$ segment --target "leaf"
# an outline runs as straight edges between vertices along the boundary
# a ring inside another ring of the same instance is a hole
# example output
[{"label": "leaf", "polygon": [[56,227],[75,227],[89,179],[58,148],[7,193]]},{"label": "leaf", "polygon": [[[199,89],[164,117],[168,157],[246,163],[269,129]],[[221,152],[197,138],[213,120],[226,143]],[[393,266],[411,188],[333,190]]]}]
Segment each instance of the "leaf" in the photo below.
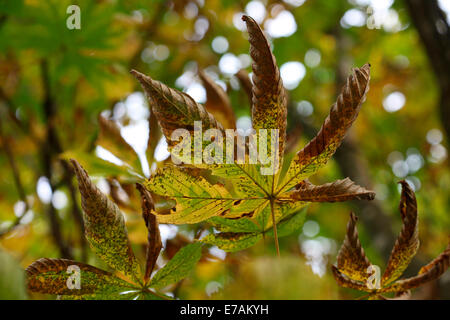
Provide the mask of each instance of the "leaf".
[{"label": "leaf", "polygon": [[[304,209],[280,221],[277,226],[277,233],[278,237],[282,237],[290,235],[295,232],[299,230],[303,225],[305,220],[306,214],[306,209]],[[267,232],[268,236],[273,236],[273,231],[272,229]]]},{"label": "leaf", "polygon": [[365,283],[369,275],[366,270],[371,264],[366,256],[359,239],[358,232],[356,226],[357,218],[352,211],[350,214],[350,219],[347,225],[347,230],[345,238],[337,257],[337,267],[339,271],[352,279],[363,282]]},{"label": "leaf", "polygon": [[[177,205],[167,214],[158,214],[158,221],[162,223],[184,224],[185,223],[196,223],[207,219],[211,217],[221,215],[225,216],[229,213],[232,206],[241,199],[234,198],[221,183],[212,184],[209,182],[195,170],[186,168],[169,166],[157,171],[145,185],[151,192],[175,199]],[[259,200],[257,199],[241,200],[238,207],[244,205],[248,202]]]},{"label": "leaf", "polygon": [[402,188],[401,199],[399,208],[403,224],[402,229],[397,239],[388,261],[387,267],[382,277],[381,282],[384,286],[388,284],[400,277],[409,264],[419,248],[417,204],[414,192],[406,181],[400,181]]},{"label": "leaf", "polygon": [[[257,239],[249,235],[231,235],[242,238],[242,248],[257,241],[261,234],[267,233],[272,226],[277,249],[277,223],[303,208],[311,201],[342,201],[350,199],[373,199],[374,193],[356,185],[348,179],[321,186],[306,185],[301,189],[288,192],[293,186],[297,185],[324,165],[334,152],[358,113],[361,103],[368,88],[369,66],[354,70],[318,136],[298,154],[297,164],[293,163],[287,173],[284,184],[279,184],[286,133],[287,99],[278,68],[267,39],[258,24],[250,17],[244,16],[249,35],[250,54],[253,59],[253,84],[241,71],[240,78],[248,87],[252,87],[252,121],[254,129],[280,129],[280,138],[273,139],[270,131],[266,139],[261,132],[256,133],[257,142],[253,144],[255,135],[251,135],[252,140],[232,147],[233,155],[229,150],[228,142],[219,141],[219,148],[223,145],[225,163],[193,163],[181,156],[184,163],[159,169],[145,184],[155,200],[155,214],[160,223],[191,224],[208,220],[218,230],[225,233],[255,233]],[[172,89],[136,71],[132,71],[146,92],[154,114],[167,140],[175,129],[182,128],[192,133],[195,127],[194,121],[202,120],[204,128],[219,128],[223,138],[223,129],[211,114],[185,94]],[[259,151],[268,146],[268,159],[274,170],[267,171],[267,164],[250,162],[250,152],[237,156],[243,145],[257,146]],[[211,99],[231,116],[231,110],[222,90],[209,79],[201,74]],[[228,246],[229,234],[220,234],[209,236],[208,241],[222,241],[222,246]],[[230,219],[246,219],[250,221],[241,224],[227,221]],[[277,154],[273,148],[278,141],[281,147]],[[169,148],[175,147],[177,142],[169,141]],[[190,148],[195,150],[191,133]],[[251,222],[258,227],[257,232]],[[233,136],[233,141],[240,140]],[[309,166],[314,170],[306,170]]]},{"label": "leaf", "polygon": [[351,288],[370,293],[369,299],[388,299],[381,294],[383,293],[395,292],[398,299],[405,299],[408,290],[418,287],[429,281],[435,280],[441,276],[450,266],[450,241],[444,252],[431,262],[420,270],[417,276],[411,278],[395,281],[401,275],[408,265],[416,253],[419,245],[418,236],[418,226],[417,205],[414,192],[405,181],[401,181],[402,187],[402,193],[400,203],[400,210],[403,222],[403,228],[395,244],[388,262],[386,270],[380,282],[380,288],[370,288],[365,284],[369,278],[367,273],[370,262],[366,257],[363,249],[360,243],[356,227],[356,217],[352,212],[350,215],[350,220],[347,226],[347,233],[342,246],[338,254],[337,262],[337,266],[332,266],[332,271],[337,283],[341,286]]},{"label": "leaf", "polygon": [[252,125],[254,129],[279,129],[280,138],[279,143],[279,154],[283,155],[286,133],[287,111],[287,100],[285,91],[277,64],[274,56],[271,51],[269,43],[261,29],[254,19],[245,15],[241,18],[246,24],[249,35],[250,49],[250,55],[255,63],[252,64],[253,74]]},{"label": "leaf", "polygon": [[139,279],[140,269],[130,245],[123,216],[118,207],[91,182],[87,173],[76,160],[71,160],[77,177],[82,201],[83,215],[85,226],[85,235],[91,247],[98,256],[112,268],[125,274],[135,279]]},{"label": "leaf", "polygon": [[98,117],[99,128],[99,132],[96,143],[109,151],[116,156],[116,157],[129,164],[134,168],[139,170],[141,173],[141,166],[139,158],[135,151],[124,139],[121,134],[120,128],[116,122],[112,120],[104,118],[100,113]]},{"label": "leaf", "polygon": [[306,180],[303,181],[296,186],[295,190],[284,194],[293,200],[297,201],[316,202],[337,202],[351,200],[373,200],[375,196],[375,193],[364,188],[356,184],[348,178],[317,186],[312,184]]},{"label": "leaf", "polygon": [[[274,236],[274,232],[271,224],[263,224],[263,229],[249,219],[228,219],[219,217],[215,217],[209,220],[215,228],[222,232],[215,234],[210,234],[201,239],[202,242],[207,244],[214,245],[223,250],[229,252],[233,252],[245,249],[252,246],[262,239],[264,234],[270,236]],[[276,215],[280,217],[283,211],[289,216],[279,222],[277,229],[278,229],[278,237],[282,237],[287,236],[300,229],[303,224],[306,214],[306,210],[302,210],[298,213],[298,207],[293,206],[289,208],[292,210],[287,210],[283,204],[277,208]],[[291,214],[293,210],[297,213]]]},{"label": "leaf", "polygon": [[193,137],[194,121],[201,121],[203,130],[211,128],[223,129],[222,125],[209,113],[205,109],[202,105],[198,104],[194,99],[187,94],[171,88],[139,72],[132,70],[131,72],[141,84],[147,96],[153,113],[154,113],[163,132],[168,142],[170,148],[173,143],[171,139],[171,135],[174,130],[182,128],[189,130]]},{"label": "leaf", "polygon": [[301,150],[294,157],[287,172],[278,189],[280,193],[288,190],[316,172],[327,163],[341,143],[345,136],[348,130],[356,119],[369,87],[370,71],[370,65],[366,64],[360,68],[355,68],[352,73],[348,78],[338,98],[336,103],[332,106],[329,114],[317,135]]},{"label": "leaf", "polygon": [[202,245],[197,242],[188,245],[179,250],[171,260],[161,269],[155,274],[151,281],[150,286],[156,289],[163,288],[170,284],[176,283],[181,280],[188,276],[191,271],[195,266],[201,257]]},{"label": "leaf", "polygon": [[227,232],[223,232],[218,234],[210,234],[201,239],[202,243],[213,245],[227,252],[234,252],[246,249],[256,244],[260,240],[262,239],[262,233],[243,233]]},{"label": "leaf", "polygon": [[[26,268],[26,273],[28,285],[28,289],[33,292],[61,295],[76,295],[74,296],[94,294],[101,296],[105,296],[132,288],[130,284],[116,277],[110,273],[86,264],[74,261],[63,259],[55,259],[43,258],[34,262]],[[69,266],[75,266],[79,268],[80,284],[80,289],[74,288],[70,289],[68,283],[69,277],[77,275],[75,269],[70,270]]]},{"label": "leaf", "polygon": [[148,230],[148,245],[146,255],[146,268],[144,276],[144,281],[146,284],[150,277],[151,274],[154,269],[157,259],[162,248],[162,244],[159,227],[156,217],[152,212],[154,210],[154,206],[152,198],[150,192],[141,184],[137,183],[136,186],[139,191],[141,195],[141,199],[142,213],[146,226]]},{"label": "leaf", "polygon": [[440,276],[446,272],[450,265],[450,241],[447,248],[435,259],[425,266],[421,268],[418,275],[414,277],[402,280],[397,281],[392,285],[383,290],[383,292],[396,292],[409,290],[420,286],[427,282],[438,279]]},{"label": "leaf", "polygon": [[67,160],[75,159],[94,176],[98,176],[105,177],[113,176],[117,177],[121,181],[125,181],[134,182],[141,178],[141,176],[135,172],[129,167],[126,165],[118,165],[108,161],[102,159],[92,154],[87,153],[79,150],[71,150],[60,154],[59,158]]},{"label": "leaf", "polygon": [[141,292],[139,295],[139,296],[138,300],[173,300],[173,298],[169,296],[159,293],[156,295],[150,292]]},{"label": "leaf", "polygon": [[229,99],[226,93],[221,86],[217,84],[204,72],[200,70],[199,75],[205,88],[206,92],[207,99],[205,105],[207,111],[214,115],[215,118],[222,124],[225,129],[236,129],[236,119]]},{"label": "leaf", "polygon": [[20,265],[11,255],[0,249],[0,300],[23,300],[27,299],[26,287],[25,282],[25,275]]}]

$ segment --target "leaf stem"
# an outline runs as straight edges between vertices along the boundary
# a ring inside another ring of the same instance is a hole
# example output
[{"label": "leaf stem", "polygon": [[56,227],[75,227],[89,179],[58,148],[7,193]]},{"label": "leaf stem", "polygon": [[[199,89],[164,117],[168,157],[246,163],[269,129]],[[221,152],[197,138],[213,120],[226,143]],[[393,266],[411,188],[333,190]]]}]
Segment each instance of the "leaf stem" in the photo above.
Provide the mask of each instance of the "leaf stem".
[{"label": "leaf stem", "polygon": [[277,252],[277,256],[280,257],[280,252],[278,239],[276,222],[275,218],[274,207],[274,200],[273,197],[270,201],[271,212],[273,228],[275,243],[276,250]]},{"label": "leaf stem", "polygon": [[173,300],[168,297],[164,295],[160,294],[155,291],[148,289],[150,288],[145,288],[145,290],[146,292],[151,294],[155,296],[164,300]]}]

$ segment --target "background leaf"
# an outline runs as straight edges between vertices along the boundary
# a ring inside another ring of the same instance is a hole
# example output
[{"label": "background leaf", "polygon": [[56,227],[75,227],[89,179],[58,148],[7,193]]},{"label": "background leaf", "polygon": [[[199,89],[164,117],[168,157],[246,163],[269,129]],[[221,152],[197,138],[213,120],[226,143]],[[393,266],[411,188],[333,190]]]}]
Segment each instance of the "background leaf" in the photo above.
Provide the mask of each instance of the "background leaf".
[{"label": "background leaf", "polygon": [[4,251],[5,250],[0,249],[0,300],[22,300],[27,299],[25,280],[25,274],[19,263],[9,254]]},{"label": "background leaf", "polygon": [[233,252],[240,251],[255,245],[258,241],[262,239],[262,234],[258,232],[259,233],[247,233],[224,232],[217,234],[210,234],[201,239],[202,242],[206,244],[214,245],[223,250],[227,252]]}]

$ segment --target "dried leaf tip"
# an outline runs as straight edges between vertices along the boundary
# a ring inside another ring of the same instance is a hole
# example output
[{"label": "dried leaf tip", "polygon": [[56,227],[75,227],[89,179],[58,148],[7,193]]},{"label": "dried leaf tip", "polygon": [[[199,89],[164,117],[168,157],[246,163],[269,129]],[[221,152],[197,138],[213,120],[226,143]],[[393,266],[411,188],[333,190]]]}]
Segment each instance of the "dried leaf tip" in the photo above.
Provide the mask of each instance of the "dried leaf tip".
[{"label": "dried leaf tip", "polygon": [[149,191],[140,183],[136,183],[136,187],[141,195],[142,214],[148,231],[148,245],[146,255],[146,266],[144,278],[144,282],[147,284],[155,267],[157,259],[162,248],[162,242],[159,229],[159,225],[157,221],[156,216],[152,214],[152,210],[154,210],[154,205],[153,200]]},{"label": "dried leaf tip", "polygon": [[146,214],[150,214],[150,210],[154,210],[154,205],[153,200],[150,193],[142,184],[138,183],[136,183],[136,187],[140,193],[141,195],[141,201],[143,210],[143,215],[146,222],[147,222]]},{"label": "dried leaf tip", "polygon": [[412,232],[418,223],[417,214],[417,203],[416,199],[415,194],[409,183],[404,180],[398,182],[402,185],[401,199],[400,203],[399,208],[404,225],[409,226]]},{"label": "dried leaf tip", "polygon": [[247,27],[248,29],[254,27],[259,28],[259,26],[257,22],[251,17],[247,15],[243,15],[241,18],[247,25]]},{"label": "dried leaf tip", "polygon": [[141,84],[144,88],[148,88],[148,87],[151,83],[153,79],[151,77],[144,74],[136,70],[132,69],[130,72]]},{"label": "dried leaf tip", "polygon": [[87,193],[90,188],[91,190],[91,185],[89,177],[85,169],[74,159],[70,159],[69,161],[70,161],[74,169],[78,182],[80,192],[82,195]]}]

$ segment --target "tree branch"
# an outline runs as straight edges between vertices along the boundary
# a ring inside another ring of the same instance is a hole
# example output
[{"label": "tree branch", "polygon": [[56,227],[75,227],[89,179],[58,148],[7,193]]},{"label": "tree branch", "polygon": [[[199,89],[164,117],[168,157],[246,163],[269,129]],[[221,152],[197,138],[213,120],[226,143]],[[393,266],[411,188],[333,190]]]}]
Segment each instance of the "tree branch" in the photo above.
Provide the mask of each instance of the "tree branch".
[{"label": "tree branch", "polygon": [[409,13],[422,41],[430,62],[435,74],[441,91],[441,95],[439,105],[439,110],[442,124],[447,136],[447,142],[450,138],[450,28],[447,22],[445,15],[441,10],[436,0],[405,0]]}]

